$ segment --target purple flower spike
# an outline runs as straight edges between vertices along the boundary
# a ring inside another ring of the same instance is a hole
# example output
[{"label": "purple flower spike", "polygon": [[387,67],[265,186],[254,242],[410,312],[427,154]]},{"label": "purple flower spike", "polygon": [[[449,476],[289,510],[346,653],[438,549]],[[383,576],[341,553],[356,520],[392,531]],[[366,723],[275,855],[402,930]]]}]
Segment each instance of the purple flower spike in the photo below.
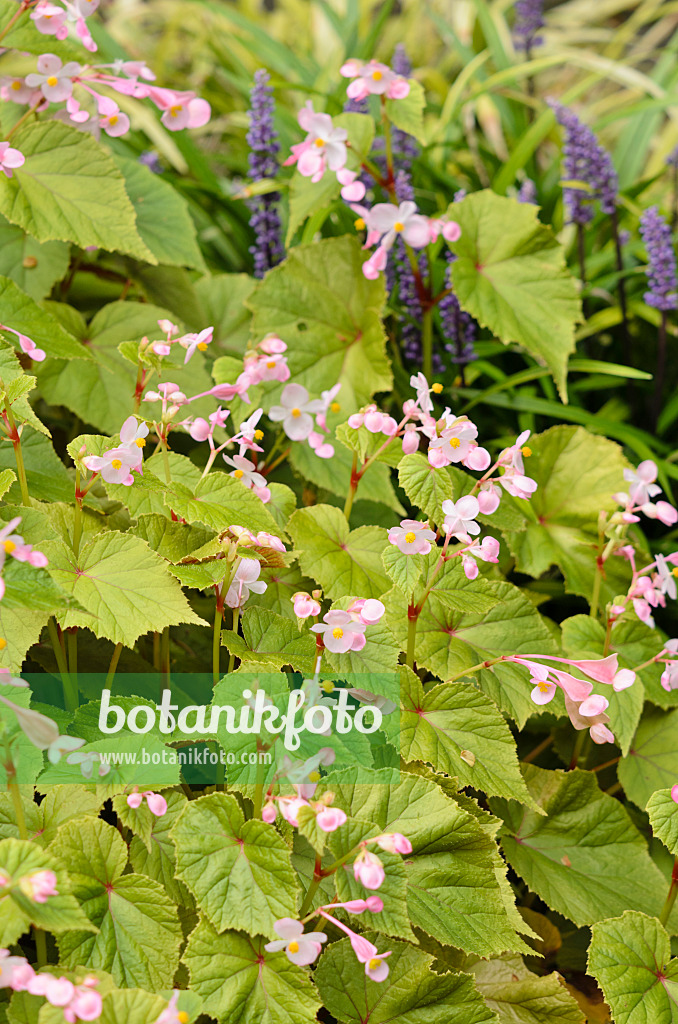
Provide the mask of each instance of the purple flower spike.
[{"label": "purple flower spike", "polygon": [[[247,136],[247,141],[250,147],[249,162],[250,178],[254,181],[275,177],[278,170],[277,154],[280,147],[277,134],[273,126],[274,103],[269,84],[269,75],[263,68],[255,72],[255,84],[251,92],[250,126]],[[255,243],[250,249],[254,259],[254,276],[260,278],[283,258],[284,252],[282,242],[281,225],[278,213],[279,193],[272,192],[252,200],[249,204],[252,214],[250,223],[255,235]]]},{"label": "purple flower spike", "polygon": [[538,35],[539,31],[544,25],[543,9],[544,5],[543,0],[517,0],[515,5],[516,19],[513,30],[514,44],[516,49],[525,51],[529,53],[535,46],[540,45],[543,41],[542,37]]},{"label": "purple flower spike", "polygon": [[655,207],[651,207],[642,214],[640,222],[641,234],[647,250],[649,263],[646,271],[648,280],[649,288],[644,297],[647,304],[660,310],[665,311],[678,308],[678,295],[676,291],[678,284],[676,273],[676,258],[671,239],[671,231],[668,225]]},{"label": "purple flower spike", "polygon": [[[458,300],[454,292],[450,292],[440,300],[439,309],[442,330],[446,340],[445,348],[450,354],[451,362],[462,367],[475,359],[474,343],[476,338],[476,325],[470,315],[462,311]],[[445,279],[445,284],[448,289],[452,286],[450,266],[456,258],[453,254],[448,252],[447,258],[448,262]]]},{"label": "purple flower spike", "polygon": [[599,143],[589,127],[581,122],[573,112],[555,102],[550,102],[558,122],[565,130],[563,175],[565,179],[579,181],[589,186],[590,191],[564,187],[563,194],[570,222],[583,225],[591,221],[594,215],[593,203],[598,200],[604,213],[610,215],[615,212],[618,183],[617,176],[609,154]]},{"label": "purple flower spike", "polygon": [[518,202],[525,204],[537,205],[537,200],[536,187],[534,183],[531,179],[525,179],[520,188],[517,195]]}]

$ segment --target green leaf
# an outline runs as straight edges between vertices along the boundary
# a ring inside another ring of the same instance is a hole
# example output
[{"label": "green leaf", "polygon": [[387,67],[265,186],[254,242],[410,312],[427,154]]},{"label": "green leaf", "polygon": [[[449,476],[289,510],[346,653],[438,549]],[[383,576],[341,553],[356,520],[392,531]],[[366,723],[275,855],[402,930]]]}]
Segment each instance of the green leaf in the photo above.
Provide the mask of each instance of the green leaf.
[{"label": "green leaf", "polygon": [[405,491],[411,502],[425,513],[426,517],[440,525],[444,517],[442,510],[442,502],[446,500],[454,500],[454,486],[447,468],[436,469],[430,465],[427,458],[418,452],[403,457],[398,466],[398,476],[400,485]]},{"label": "green leaf", "polygon": [[484,998],[486,1005],[497,1013],[500,1024],[585,1024],[585,1019],[575,999],[569,994],[561,977],[556,972],[539,976],[528,970],[520,957],[503,958],[473,964],[476,986]]},{"label": "green leaf", "polygon": [[547,816],[543,817],[502,801],[491,801],[491,809],[505,820],[502,848],[511,866],[552,909],[570,919],[580,928],[629,909],[658,915],[663,904],[666,885],[662,874],[650,858],[645,841],[620,803],[599,790],[594,774],[580,771],[548,771],[528,765],[524,771],[529,790]]},{"label": "green leaf", "polygon": [[678,726],[678,709],[668,713],[649,707],[641,720],[632,742],[629,754],[618,765],[618,778],[628,798],[643,810],[654,792],[672,786],[678,777],[678,744],[675,739]]},{"label": "green leaf", "polygon": [[171,984],[178,964],[181,929],[175,908],[159,884],[144,876],[124,873],[127,862],[127,847],[117,830],[100,819],[84,818],[63,825],[50,849],[67,866],[74,892],[98,933],[71,930],[60,939],[59,946],[62,962],[68,967],[91,967],[109,972],[117,985],[129,987],[163,988]]},{"label": "green leaf", "polygon": [[669,936],[660,922],[643,914],[626,911],[622,916],[593,925],[588,957],[588,971],[598,982],[618,1024],[676,1024],[678,1020],[678,960],[672,959]]},{"label": "green leaf", "polygon": [[11,180],[4,176],[0,184],[0,211],[10,222],[23,228],[41,242],[56,240],[74,242],[82,248],[93,246],[120,252],[151,263],[157,262],[136,229],[134,209],[125,190],[123,177],[109,154],[94,138],[60,122],[52,120],[21,127],[14,142],[26,158],[24,165],[16,170]]},{"label": "green leaf", "polygon": [[13,349],[4,342],[4,337],[0,335],[0,379],[5,388],[0,387],[0,403],[4,405],[5,393],[9,396],[15,395],[12,409],[15,421],[19,424],[28,424],[38,432],[48,437],[52,436],[46,426],[38,419],[26,397],[35,381],[35,377],[24,374]]},{"label": "green leaf", "polygon": [[[326,170],[322,180],[314,183],[310,178],[302,176],[296,168],[289,186],[289,218],[285,245],[289,247],[297,230],[309,216],[326,207],[334,200],[340,196],[341,185],[332,171]],[[347,164],[349,170],[359,171],[361,160],[368,155],[374,138],[375,126],[372,118],[363,114],[353,113],[343,113],[333,118],[334,126],[347,129],[349,146]]]},{"label": "green leaf", "polygon": [[[589,616],[577,615],[565,620],[562,624],[563,647],[567,656],[577,659],[595,659],[603,657],[603,652],[614,655],[619,649],[616,644],[617,639],[623,637],[619,627],[626,627],[625,623],[616,624],[606,642],[606,631],[601,623]],[[627,755],[642,713],[645,693],[642,681],[638,677],[632,687],[617,693],[610,693],[606,686],[599,687],[610,700],[608,711],[610,718],[610,726],[625,758]],[[619,663],[621,668],[633,668],[641,659],[626,659],[622,648],[619,652],[620,658]],[[655,648],[652,654],[659,653],[660,645],[655,635]]]},{"label": "green leaf", "polygon": [[[603,437],[591,435],[581,427],[557,426],[530,439],[531,456],[526,462],[526,473],[537,482],[538,488],[529,502],[525,502],[524,514],[528,521],[526,529],[516,534],[506,534],[519,571],[538,577],[555,564],[562,570],[568,592],[591,598],[596,567],[595,549],[598,543],[597,526],[600,510],[610,511],[618,507],[611,495],[624,488],[623,471],[626,464],[619,446]],[[609,558],[606,563],[606,574],[601,587],[601,602],[608,602],[617,594],[626,592],[631,577],[622,558]]]},{"label": "green leaf", "polygon": [[190,973],[191,989],[202,998],[204,1012],[230,1024],[315,1024],[320,1003],[307,971],[292,964],[284,953],[266,953],[263,940],[237,931],[218,934],[204,918],[190,937],[183,959]]},{"label": "green leaf", "polygon": [[671,795],[671,789],[657,790],[649,799],[646,810],[649,816],[653,834],[657,839],[661,840],[674,856],[678,856],[678,807]]},{"label": "green leaf", "polygon": [[[436,783],[418,775],[403,773],[395,786],[389,769],[368,773],[363,769],[348,769],[334,774],[319,789],[328,789],[335,794],[335,804],[353,818],[374,824],[374,833],[401,831],[412,843],[413,853],[405,858],[407,873],[407,909],[412,926],[422,929],[443,943],[487,956],[508,950],[525,951],[529,950],[512,928],[494,866],[499,861],[496,845],[474,818],[443,793]],[[332,836],[332,849],[335,854],[345,854],[352,848],[344,841],[341,828]],[[380,928],[376,915],[371,926]]]},{"label": "green leaf", "polygon": [[421,576],[423,567],[421,554],[409,555],[402,553],[396,545],[389,544],[382,553],[382,562],[385,570],[390,578],[407,597],[411,596],[415,587]]},{"label": "green leaf", "polygon": [[[61,460],[57,456],[49,439],[42,434],[24,431],[22,438],[22,452],[27,475],[28,487],[30,496],[41,501],[72,502],[74,497],[74,483]],[[0,445],[0,468],[16,469],[16,462],[12,445]],[[10,487],[6,500],[13,504],[21,504],[22,497],[18,482]]]},{"label": "green leaf", "polygon": [[[134,1022],[134,1024],[155,1024],[161,1014],[166,1008],[167,1002],[161,997],[137,988],[110,991],[103,997],[101,1018],[99,1018],[100,1024],[118,1024],[122,1021]],[[43,1024],[42,1014],[38,1024]]]},{"label": "green leaf", "polygon": [[195,227],[185,200],[169,183],[136,160],[118,155],[114,159],[124,178],[125,188],[136,214],[136,229],[144,243],[152,253],[158,263],[187,267],[205,271],[205,264],[197,242]]},{"label": "green leaf", "polygon": [[316,580],[329,598],[352,597],[379,598],[390,586],[390,582],[384,571],[381,559],[386,543],[386,532],[378,527],[366,526],[350,531],[343,513],[333,505],[318,505],[297,510],[289,520],[288,531],[294,542],[302,572]]},{"label": "green leaf", "polygon": [[170,562],[174,563],[178,562],[206,544],[215,536],[213,531],[179,522],[170,520],[159,514],[153,513],[140,516],[136,524],[128,533],[144,540],[152,550]]},{"label": "green leaf", "polygon": [[315,396],[341,382],[341,405],[350,413],[368,402],[376,391],[389,390],[393,383],[385,348],[385,334],[380,318],[385,302],[384,281],[367,281],[362,272],[363,254],[358,239],[348,237],[327,239],[294,248],[285,261],[268,273],[251,297],[249,304],[253,311],[252,331],[257,338],[271,332],[277,333],[288,345],[287,357],[293,381],[302,384]]},{"label": "green leaf", "polygon": [[181,623],[206,624],[191,609],[177,581],[168,573],[164,561],[139,538],[112,532],[96,536],[83,545],[77,557],[60,541],[49,542],[43,546],[49,561],[48,571],[57,584],[74,597],[87,612],[69,611],[59,616],[63,629],[73,626],[87,626],[98,636],[132,647],[141,634]]},{"label": "green leaf", "polygon": [[[352,457],[350,452],[343,444],[335,445],[335,455],[331,460],[319,459],[308,445],[293,445],[289,460],[291,466],[297,475],[305,485],[312,484],[321,489],[345,499],[348,494],[351,475]],[[369,469],[358,490],[354,508],[363,498],[375,503],[381,503],[392,509],[400,516],[404,516],[405,512],[396,495],[393,486],[389,469],[384,463],[377,461]]]},{"label": "green leaf", "polygon": [[[90,352],[74,337],[47,311],[40,306],[13,281],[8,277],[0,277],[0,306],[3,311],[3,320],[12,328],[28,336],[51,357],[67,359],[90,359]],[[14,336],[8,333],[4,336],[13,342]]]},{"label": "green leaf", "polygon": [[[240,356],[245,350],[249,339],[251,315],[246,303],[257,283],[255,279],[245,274],[219,274],[201,278],[195,285],[195,291],[202,308],[202,320],[200,326],[213,325],[215,329],[214,338],[217,343],[219,352],[228,351]],[[215,380],[220,383],[214,364]]]},{"label": "green leaf", "polygon": [[497,706],[486,696],[467,684],[459,683],[446,683],[424,690],[418,677],[410,670],[403,667],[401,671],[401,698],[400,739],[402,756],[406,760],[420,760],[430,764],[438,771],[458,777],[462,786],[469,785],[490,794],[504,796],[535,808],[535,802],[528,792],[519,769],[514,739]]},{"label": "green leaf", "polygon": [[0,216],[0,275],[12,279],[21,290],[35,301],[39,302],[48,295],[54,284],[65,276],[69,263],[69,246],[63,242],[54,241],[41,244],[20,228],[10,224]]},{"label": "green leaf", "polygon": [[331,1014],[344,1024],[389,1024],[394,1021],[403,1024],[418,1024],[425,1021],[429,1024],[487,1024],[498,1021],[495,1012],[487,1007],[469,975],[458,973],[436,974],[431,969],[432,957],[402,942],[388,942],[392,955],[388,957],[389,975],[383,982],[374,982],[365,975],[361,965],[356,965],[356,957],[347,938],[332,944],[322,955],[314,974],[323,1002]]},{"label": "green leaf", "polygon": [[[102,801],[96,794],[87,790],[81,785],[74,786],[62,785],[49,788],[39,805],[33,799],[33,789],[23,792],[23,806],[29,840],[41,847],[49,845],[54,838],[59,827],[72,819],[98,815]],[[12,799],[10,793],[2,793],[0,797],[0,838],[20,838]]]},{"label": "green leaf", "polygon": [[487,189],[472,194],[452,206],[451,213],[462,229],[461,238],[451,246],[457,258],[451,270],[454,289],[462,308],[473,315],[482,326],[489,328],[505,345],[516,341],[552,373],[565,402],[567,357],[574,351],[574,327],[581,319],[581,305],[576,281],[567,270],[562,246],[557,242],[550,228],[539,221],[537,207],[499,196]]},{"label": "green leaf", "polygon": [[172,837],[177,847],[177,875],[195,896],[199,906],[219,932],[239,925],[251,933],[274,937],[273,923],[282,916],[296,916],[299,887],[289,859],[289,850],[274,828],[261,820],[246,820],[234,797],[221,793],[215,793],[190,802],[172,828]]},{"label": "green leaf", "polygon": [[300,633],[296,621],[255,605],[243,611],[242,620],[243,638],[231,630],[222,631],[222,644],[250,668],[254,669],[258,665],[266,666],[273,671],[289,664],[297,671],[307,674],[313,674],[316,657],[315,636],[308,631]]},{"label": "green leaf", "polygon": [[386,99],[385,108],[387,116],[394,126],[400,130],[414,137],[424,147],[427,142],[424,130],[424,122],[423,117],[426,103],[424,88],[419,82],[409,79],[410,90],[409,95],[401,99]]},{"label": "green leaf", "polygon": [[10,469],[4,469],[0,471],[0,498],[4,496],[8,490],[17,479],[16,473]]},{"label": "green leaf", "polygon": [[[43,850],[36,844],[22,840],[10,838],[0,841],[0,870],[9,880],[0,890],[0,944],[5,947],[14,944],[20,936],[28,930],[31,923],[39,928],[60,933],[76,928],[92,928],[71,891],[72,877],[52,854]],[[24,893],[21,888],[22,881],[26,884],[30,876],[41,871],[52,871],[56,876],[56,895],[50,896],[43,902],[37,902]]]},{"label": "green leaf", "polygon": [[167,790],[162,792],[169,807],[165,815],[158,817],[151,815],[150,828],[146,833],[147,843],[137,834],[132,839],[129,850],[130,862],[135,872],[145,875],[159,883],[173,902],[188,907],[194,906],[192,897],[183,883],[175,877],[176,869],[176,849],[170,833],[173,826],[186,805],[187,800],[184,794],[175,790]]},{"label": "green leaf", "polygon": [[[85,422],[110,435],[116,434],[132,409],[137,370],[118,350],[120,343],[126,341],[140,341],[144,335],[154,340],[161,335],[157,319],[173,316],[166,310],[144,302],[111,302],[99,310],[85,329],[81,328],[81,340],[96,361],[73,364],[57,360],[48,360],[39,368],[38,377],[43,396],[49,404],[64,406],[74,412]],[[188,366],[174,366],[165,358],[165,374],[189,395],[208,390],[213,385],[206,370],[202,353],[196,352]],[[213,411],[213,402],[208,398],[192,403],[192,412],[197,415]],[[153,406],[142,405],[141,415],[154,416]]]},{"label": "green leaf", "polygon": [[165,503],[176,515],[190,523],[199,523],[218,532],[225,531],[231,525],[240,525],[254,532],[264,531],[280,537],[281,529],[260,498],[243,484],[226,473],[214,471],[198,483],[194,492],[181,484],[161,485],[165,491]]}]

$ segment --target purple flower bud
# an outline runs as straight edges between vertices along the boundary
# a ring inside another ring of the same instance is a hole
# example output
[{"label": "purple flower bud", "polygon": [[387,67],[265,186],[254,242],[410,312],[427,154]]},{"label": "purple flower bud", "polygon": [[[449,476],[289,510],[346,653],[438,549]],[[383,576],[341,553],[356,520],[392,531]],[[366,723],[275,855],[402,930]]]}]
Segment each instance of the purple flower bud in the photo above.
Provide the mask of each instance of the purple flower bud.
[{"label": "purple flower bud", "polygon": [[[450,292],[441,299],[439,305],[440,322],[444,336],[447,340],[445,346],[450,355],[451,362],[463,366],[475,359],[474,343],[476,336],[476,324],[469,314],[461,310],[460,304],[454,292]],[[451,274],[451,265],[456,257],[449,251],[447,255],[448,265],[446,272],[445,283],[447,288],[452,287]]]},{"label": "purple flower bud", "polygon": [[541,44],[544,40],[537,34],[545,23],[543,15],[544,0],[517,0],[515,6],[516,18],[513,30],[514,44],[517,50],[522,50],[528,52],[534,47]]},{"label": "purple flower bud", "polygon": [[[277,154],[280,148],[278,137],[273,125],[274,104],[269,83],[270,77],[263,68],[255,73],[255,84],[251,91],[251,106],[249,114],[250,127],[246,137],[250,147],[249,162],[250,178],[254,181],[275,177],[278,170]],[[252,212],[250,223],[255,235],[255,244],[250,248],[254,261],[254,276],[260,278],[284,257],[280,219],[278,213],[279,193],[273,192],[256,198],[248,204]]]},{"label": "purple flower bud", "polygon": [[640,230],[648,255],[647,275],[649,288],[644,297],[647,304],[660,310],[665,311],[678,308],[678,297],[676,290],[678,283],[676,273],[676,258],[672,243],[670,228],[654,205],[643,213],[640,220]]},{"label": "purple flower bud", "polygon": [[598,142],[592,130],[580,121],[573,112],[557,103],[549,101],[558,122],[565,130],[563,173],[564,179],[583,182],[589,190],[564,187],[563,194],[570,222],[583,225],[591,221],[594,214],[593,203],[598,200],[604,213],[611,214],[615,212],[618,183],[616,172],[609,155]]},{"label": "purple flower bud", "polygon": [[536,187],[534,183],[531,179],[525,179],[520,188],[517,195],[518,202],[525,204],[537,205]]}]

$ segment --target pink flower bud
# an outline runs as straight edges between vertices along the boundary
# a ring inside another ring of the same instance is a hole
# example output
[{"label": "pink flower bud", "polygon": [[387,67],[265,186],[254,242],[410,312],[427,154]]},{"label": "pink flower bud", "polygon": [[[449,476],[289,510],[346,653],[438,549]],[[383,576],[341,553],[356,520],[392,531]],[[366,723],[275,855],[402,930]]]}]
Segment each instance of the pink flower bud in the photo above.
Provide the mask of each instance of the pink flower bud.
[{"label": "pink flower bud", "polygon": [[678,803],[678,783],[672,787],[671,792],[671,798],[672,798],[674,802]]},{"label": "pink flower bud", "polygon": [[492,461],[489,452],[483,448],[478,446],[470,450],[464,461],[464,465],[468,468],[477,471],[483,471],[487,469]]},{"label": "pink flower bud", "polygon": [[500,505],[501,497],[501,493],[498,488],[491,487],[491,489],[481,489],[477,497],[481,514],[489,515],[493,514]]},{"label": "pink flower bud", "polygon": [[211,426],[209,422],[203,418],[199,417],[193,421],[189,427],[189,435],[196,441],[204,441],[211,435]]},{"label": "pink flower bud", "polygon": [[262,810],[262,820],[268,823],[272,823],[276,821],[277,814],[276,805],[270,801],[265,804]]},{"label": "pink flower bud", "polygon": [[268,354],[279,354],[284,353],[287,349],[286,343],[275,334],[269,334],[259,343],[258,347],[264,352]]},{"label": "pink flower bud", "polygon": [[353,429],[359,429],[363,425],[364,421],[364,414],[359,413],[349,416],[348,421],[349,426]]},{"label": "pink flower bud", "polygon": [[131,794],[127,798],[127,803],[130,808],[134,809],[138,809],[141,805],[143,801],[143,794],[136,792]]},{"label": "pink flower bud", "polygon": [[382,899],[375,895],[373,895],[368,897],[366,901],[367,909],[374,913],[381,912],[383,909],[384,904]]},{"label": "pink flower bud", "polygon": [[375,433],[381,432],[385,417],[381,411],[375,409],[375,410],[367,412],[364,418],[364,424],[368,431]]},{"label": "pink flower bud", "polygon": [[381,861],[378,856],[366,850],[362,850],[354,862],[353,866],[354,876],[366,889],[376,890],[381,886],[385,878],[385,872]]},{"label": "pink flower bud", "polygon": [[597,723],[591,727],[589,731],[591,738],[596,744],[613,743],[614,741],[614,734],[609,730],[605,724],[601,723]]},{"label": "pink flower bud", "polygon": [[667,502],[663,501],[658,501],[655,506],[657,514],[657,518],[666,526],[674,526],[678,521],[678,511],[671,505]]},{"label": "pink flower bud", "polygon": [[146,792],[143,794],[146,799],[149,809],[154,816],[161,817],[167,813],[167,803],[165,799],[162,795],[152,792]]},{"label": "pink flower bud", "polygon": [[333,832],[345,823],[347,819],[345,812],[338,808],[331,807],[327,807],[318,812],[316,818],[316,822],[319,828],[325,832]]}]

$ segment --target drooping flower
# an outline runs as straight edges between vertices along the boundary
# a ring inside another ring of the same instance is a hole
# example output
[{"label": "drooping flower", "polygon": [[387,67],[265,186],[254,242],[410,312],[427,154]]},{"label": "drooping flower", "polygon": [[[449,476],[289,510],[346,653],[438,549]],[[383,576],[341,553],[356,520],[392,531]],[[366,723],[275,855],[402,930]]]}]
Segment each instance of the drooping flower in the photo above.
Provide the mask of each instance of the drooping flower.
[{"label": "drooping flower", "polygon": [[479,559],[483,561],[494,563],[498,562],[498,557],[500,548],[499,541],[492,537],[485,537],[480,541],[476,540],[462,551],[461,555],[463,568],[466,576],[470,581],[477,578],[479,571],[476,560]]},{"label": "drooping flower", "polygon": [[312,631],[322,635],[324,645],[331,653],[346,653],[350,650],[358,651],[364,647],[366,642],[365,633],[366,625],[353,619],[347,611],[333,610],[326,613],[323,617],[323,623],[317,623],[311,627]]},{"label": "drooping flower", "polygon": [[12,178],[13,174],[13,170],[23,165],[25,161],[25,157],[18,149],[10,147],[9,142],[0,142],[0,169],[8,178]]},{"label": "drooping flower", "polygon": [[653,206],[643,212],[640,221],[640,229],[648,254],[647,276],[649,288],[644,297],[647,304],[662,311],[672,310],[678,308],[678,281],[676,271],[676,258],[673,246],[671,229],[664,219],[659,213],[657,207]]},{"label": "drooping flower", "polygon": [[339,808],[331,807],[324,807],[316,813],[316,825],[323,831],[327,833],[335,831],[347,822],[347,816],[344,811]]},{"label": "drooping flower", "polygon": [[327,941],[327,935],[321,932],[314,931],[304,935],[304,925],[295,919],[283,918],[275,922],[274,929],[281,939],[267,943],[264,948],[268,952],[278,952],[284,950],[289,960],[299,966],[305,966],[313,963],[321,951],[323,943]]},{"label": "drooping flower", "polygon": [[261,569],[261,563],[255,559],[242,558],[238,566],[225,598],[225,603],[231,608],[238,608],[243,606],[249,598],[251,592],[261,594],[265,592],[267,585],[264,581],[259,580]]},{"label": "drooping flower", "polygon": [[129,807],[133,809],[138,809],[145,798],[149,809],[154,816],[159,817],[164,816],[167,812],[168,807],[166,799],[160,794],[152,791],[146,791],[139,793],[135,787],[135,792],[129,794],[126,801]]},{"label": "drooping flower", "polygon": [[384,833],[374,838],[371,842],[375,842],[382,849],[389,852],[404,855],[408,855],[412,853],[412,843],[401,833],[393,832],[395,833]]},{"label": "drooping flower", "polygon": [[530,431],[526,430],[519,435],[514,445],[502,451],[497,462],[503,471],[497,480],[507,492],[513,496],[528,500],[537,488],[537,482],[525,475],[523,458],[531,455],[531,449],[524,444],[530,437]]},{"label": "drooping flower", "polygon": [[366,888],[373,890],[380,888],[385,878],[385,871],[382,862],[378,856],[372,853],[363,847],[357,856],[353,864],[353,871],[355,879],[360,882]]},{"label": "drooping flower", "polygon": [[403,553],[407,555],[418,554],[428,554],[435,539],[435,532],[430,529],[427,522],[422,523],[414,520],[404,519],[398,527],[394,527],[389,530],[388,537],[390,543],[398,548]]},{"label": "drooping flower", "polygon": [[[249,162],[249,173],[253,181],[274,178],[278,171],[277,153],[280,147],[277,134],[273,125],[274,104],[269,75],[263,68],[255,72],[254,85],[250,95],[249,130],[246,138],[250,147]],[[250,249],[254,259],[254,277],[262,278],[267,270],[279,263],[283,256],[282,230],[278,209],[280,196],[277,192],[271,192],[250,201],[251,218],[250,224],[255,234],[255,243]]]}]

